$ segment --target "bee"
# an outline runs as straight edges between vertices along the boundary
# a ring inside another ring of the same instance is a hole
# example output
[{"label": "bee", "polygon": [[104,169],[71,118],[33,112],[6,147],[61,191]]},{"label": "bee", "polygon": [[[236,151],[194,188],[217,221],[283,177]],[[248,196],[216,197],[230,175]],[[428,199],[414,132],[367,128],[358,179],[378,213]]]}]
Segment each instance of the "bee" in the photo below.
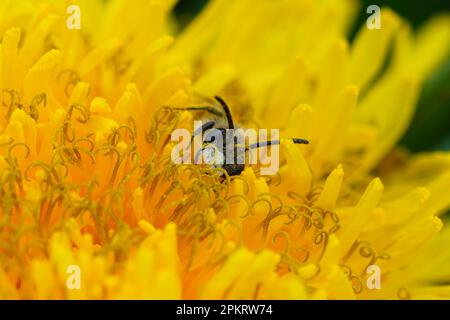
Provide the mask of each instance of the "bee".
[{"label": "bee", "polygon": [[[225,101],[219,96],[214,96],[215,100],[220,104],[222,111],[212,106],[191,107],[183,108],[174,108],[175,110],[194,111],[204,111],[220,119],[218,120],[208,120],[193,132],[191,144],[195,137],[201,134],[203,137],[203,144],[201,149],[196,155],[196,163],[198,163],[198,157],[202,155],[204,163],[208,164],[216,168],[222,168],[230,176],[238,176],[245,168],[245,156],[246,152],[256,149],[280,144],[280,140],[270,140],[253,143],[247,146],[238,143],[238,133],[229,107]],[[309,144],[308,140],[297,138],[292,138],[291,141],[296,144]],[[225,161],[230,158],[234,161]],[[222,126],[220,122],[224,123]]]}]

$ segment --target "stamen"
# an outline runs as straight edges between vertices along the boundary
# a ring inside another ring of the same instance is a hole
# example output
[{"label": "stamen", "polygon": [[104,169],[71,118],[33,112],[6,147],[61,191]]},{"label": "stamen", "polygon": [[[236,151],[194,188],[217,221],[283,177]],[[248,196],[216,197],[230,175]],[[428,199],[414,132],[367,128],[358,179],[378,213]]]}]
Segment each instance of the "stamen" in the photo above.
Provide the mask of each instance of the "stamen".
[{"label": "stamen", "polygon": [[12,155],[12,151],[18,147],[21,147],[25,148],[26,152],[26,153],[24,157],[26,160],[29,156],[31,151],[30,147],[26,144],[21,142],[20,142],[13,144],[8,150],[7,157],[11,159],[17,159]]},{"label": "stamen", "polygon": [[68,74],[68,80],[64,88],[64,92],[67,98],[71,97],[71,92],[70,88],[72,87],[72,89],[75,88],[76,84],[81,81],[81,79],[78,74],[75,70],[67,69],[63,69],[57,76],[56,78],[59,82],[64,74]]},{"label": "stamen", "polygon": [[243,200],[247,205],[247,209],[244,215],[240,216],[240,218],[245,218],[249,216],[249,215],[253,215],[253,212],[252,205],[247,197],[243,195],[239,194],[235,194],[224,199],[230,203],[237,203],[236,201],[234,202],[231,200],[237,198]]},{"label": "stamen", "polygon": [[278,238],[282,236],[285,238],[286,242],[286,246],[284,250],[283,249],[283,253],[287,255],[288,254],[290,253],[292,245],[290,237],[288,233],[284,231],[279,231],[281,232],[277,232],[272,238],[272,243],[275,245]]},{"label": "stamen", "polygon": [[38,108],[40,104],[42,104],[44,108],[45,107],[47,103],[47,98],[45,93],[43,93],[36,95],[32,100],[29,108],[30,108],[29,114],[36,122],[38,119],[39,115]]},{"label": "stamen", "polygon": [[327,232],[323,231],[318,233],[317,233],[315,237],[314,238],[314,244],[319,245],[323,243],[322,249],[317,260],[318,262],[321,261],[322,258],[326,250],[328,243],[329,236]]}]

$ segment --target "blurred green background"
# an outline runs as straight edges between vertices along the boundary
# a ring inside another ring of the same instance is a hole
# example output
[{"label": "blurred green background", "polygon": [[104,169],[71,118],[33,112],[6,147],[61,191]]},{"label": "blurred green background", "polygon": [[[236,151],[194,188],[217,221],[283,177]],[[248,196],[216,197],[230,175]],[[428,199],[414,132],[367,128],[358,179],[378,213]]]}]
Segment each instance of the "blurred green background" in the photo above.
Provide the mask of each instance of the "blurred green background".
[{"label": "blurred green background", "polygon": [[[438,70],[425,82],[415,116],[407,132],[400,143],[412,152],[436,150],[450,150],[450,52],[449,57],[444,65]],[[429,0],[425,1],[421,0],[382,0],[378,1],[362,0],[361,13],[350,36],[353,37],[356,32],[368,17],[364,9],[370,5],[375,4],[381,7],[388,6],[410,22],[414,28],[420,27],[422,23],[432,16],[443,12],[450,13],[450,0]],[[178,19],[182,25],[186,25],[206,4],[209,0],[179,0],[175,11]]]}]

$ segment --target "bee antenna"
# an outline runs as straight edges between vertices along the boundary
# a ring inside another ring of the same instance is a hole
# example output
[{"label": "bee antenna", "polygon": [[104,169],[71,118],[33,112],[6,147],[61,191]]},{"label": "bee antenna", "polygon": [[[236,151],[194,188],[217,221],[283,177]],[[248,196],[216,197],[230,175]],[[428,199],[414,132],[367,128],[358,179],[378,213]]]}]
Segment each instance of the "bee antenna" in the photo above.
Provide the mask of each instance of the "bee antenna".
[{"label": "bee antenna", "polygon": [[[275,145],[279,145],[281,141],[277,140],[267,140],[269,141],[264,141],[255,143],[246,148],[246,151],[253,149],[270,146]],[[304,139],[294,138],[291,140],[296,144],[309,144],[309,141]]]},{"label": "bee antenna", "polygon": [[229,129],[234,129],[234,125],[231,113],[229,108],[225,101],[220,97],[219,96],[215,96],[215,98],[221,105],[222,106],[226,116],[228,124]]}]

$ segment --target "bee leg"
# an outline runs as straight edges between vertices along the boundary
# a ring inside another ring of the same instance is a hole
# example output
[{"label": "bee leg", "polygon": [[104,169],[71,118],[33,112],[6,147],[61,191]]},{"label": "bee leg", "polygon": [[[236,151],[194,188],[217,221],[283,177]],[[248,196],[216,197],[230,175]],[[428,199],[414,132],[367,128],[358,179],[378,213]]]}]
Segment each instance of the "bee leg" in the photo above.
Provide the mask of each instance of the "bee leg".
[{"label": "bee leg", "polygon": [[202,136],[204,132],[213,128],[214,128],[215,124],[215,121],[208,121],[200,127],[195,130],[191,138],[191,145],[194,140],[194,139],[197,135],[202,134]]},{"label": "bee leg", "polygon": [[234,125],[232,116],[229,107],[226,103],[221,97],[217,96],[215,96],[215,98],[221,105],[225,113],[227,120],[229,129],[234,129]]},{"label": "bee leg", "polygon": [[215,121],[209,121],[205,123],[200,127],[195,130],[193,134],[192,139],[193,140],[195,136],[197,136],[199,134],[203,134],[203,132],[204,132],[213,128],[214,128],[215,124]]}]

